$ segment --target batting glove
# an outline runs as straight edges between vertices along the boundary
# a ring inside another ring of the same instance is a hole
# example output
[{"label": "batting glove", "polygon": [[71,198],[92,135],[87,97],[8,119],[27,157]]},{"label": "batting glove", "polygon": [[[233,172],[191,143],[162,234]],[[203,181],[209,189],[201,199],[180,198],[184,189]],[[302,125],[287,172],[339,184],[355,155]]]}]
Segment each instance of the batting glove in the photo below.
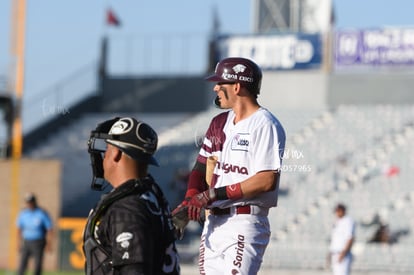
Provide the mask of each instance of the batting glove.
[{"label": "batting glove", "polygon": [[211,188],[203,192],[197,194],[192,197],[188,203],[188,216],[191,220],[195,220],[199,221],[201,218],[201,210],[207,206],[216,199],[216,193],[214,188]]}]

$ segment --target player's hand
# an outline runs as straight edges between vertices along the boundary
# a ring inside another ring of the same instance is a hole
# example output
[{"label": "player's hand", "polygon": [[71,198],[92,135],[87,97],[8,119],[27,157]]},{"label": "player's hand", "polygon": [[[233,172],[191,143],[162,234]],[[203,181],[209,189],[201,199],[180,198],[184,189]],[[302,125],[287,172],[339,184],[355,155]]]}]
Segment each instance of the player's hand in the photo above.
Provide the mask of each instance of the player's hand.
[{"label": "player's hand", "polygon": [[172,212],[172,221],[175,228],[176,237],[181,240],[182,239],[184,235],[185,229],[189,221],[188,212],[188,203],[190,199],[191,198],[186,198],[183,202],[176,207]]},{"label": "player's hand", "polygon": [[49,253],[52,252],[52,246],[50,242],[51,241],[48,241],[45,246],[45,251]]},{"label": "player's hand", "polygon": [[210,189],[203,192],[194,195],[188,203],[188,216],[191,220],[195,220],[199,221],[201,216],[200,216],[202,211],[201,210],[210,204],[215,198],[215,196],[214,189]]},{"label": "player's hand", "polygon": [[183,209],[187,208],[188,206],[188,202],[189,202],[191,198],[185,198],[172,212],[173,217],[175,215]]},{"label": "player's hand", "polygon": [[339,254],[338,261],[338,262],[342,262],[346,255],[346,252],[342,252]]}]

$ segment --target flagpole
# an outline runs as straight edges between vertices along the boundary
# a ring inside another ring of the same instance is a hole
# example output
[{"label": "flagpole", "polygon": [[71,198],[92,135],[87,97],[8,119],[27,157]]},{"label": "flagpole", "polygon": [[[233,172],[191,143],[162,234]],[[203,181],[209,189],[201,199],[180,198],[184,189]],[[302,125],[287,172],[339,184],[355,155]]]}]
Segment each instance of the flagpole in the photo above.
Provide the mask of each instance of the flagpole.
[{"label": "flagpole", "polygon": [[99,77],[98,81],[99,91],[101,94],[103,91],[103,83],[105,80],[107,76],[107,69],[108,63],[107,65],[108,55],[108,39],[109,41],[108,34],[108,30],[110,25],[114,25],[118,26],[120,25],[120,21],[119,20],[116,16],[111,8],[110,8],[108,4],[105,11],[105,17],[103,29],[103,36],[101,39],[100,57],[99,64],[98,73]]},{"label": "flagpole", "polygon": [[104,94],[103,93],[104,82],[107,75],[107,49],[108,37],[107,33],[108,17],[108,4],[106,4],[105,12],[105,16],[103,22],[103,35],[101,39],[101,43],[99,60],[98,77],[98,87],[100,95]]}]

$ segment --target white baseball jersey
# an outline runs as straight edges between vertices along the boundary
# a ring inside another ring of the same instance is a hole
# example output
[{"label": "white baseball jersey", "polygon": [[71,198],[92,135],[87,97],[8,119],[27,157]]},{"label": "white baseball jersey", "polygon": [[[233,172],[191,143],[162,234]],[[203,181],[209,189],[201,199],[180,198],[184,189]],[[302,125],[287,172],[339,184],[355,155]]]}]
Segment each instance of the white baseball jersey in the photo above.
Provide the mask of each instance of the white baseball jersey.
[{"label": "white baseball jersey", "polygon": [[[212,182],[214,188],[226,186],[243,181],[261,171],[277,171],[281,167],[285,141],[285,133],[279,121],[267,109],[261,108],[252,115],[234,124],[235,115],[233,111],[224,112],[213,118],[207,131],[202,148],[199,153],[197,161],[205,164],[207,158],[212,155],[217,156],[218,161],[215,167]],[[223,274],[257,274],[262,262],[263,255],[270,239],[270,227],[267,215],[253,214],[251,215],[209,215],[204,225],[201,239],[199,259],[199,268],[200,274],[218,275]],[[213,202],[212,207],[226,208],[237,205],[255,205],[265,208],[276,206],[278,191],[276,187],[276,190],[264,193],[252,199],[226,200],[220,200]]]},{"label": "white baseball jersey", "polygon": [[355,236],[355,223],[352,218],[348,216],[345,216],[335,221],[334,227],[331,234],[330,251],[333,253],[337,253],[343,251],[348,241]]},{"label": "white baseball jersey", "polygon": [[340,253],[344,250],[346,245],[349,240],[355,236],[355,223],[352,218],[348,216],[344,216],[336,221],[333,229],[331,235],[331,241],[330,245],[332,270],[334,275],[349,275],[350,273],[352,261],[352,254],[348,253],[340,262],[339,257]]},{"label": "white baseball jersey", "polygon": [[[235,114],[232,110],[218,115],[213,119],[206,133],[203,144],[198,157],[198,161],[204,163],[209,156],[214,155],[218,157],[218,161],[215,167],[212,182],[212,187],[218,188],[240,182],[252,176],[261,171],[276,171],[280,169],[282,162],[282,158],[285,145],[285,133],[283,128],[279,121],[266,109],[261,107],[249,117],[234,124]],[[277,205],[278,187],[274,191],[265,193],[251,199],[241,199],[237,201],[224,200],[213,202],[212,207],[226,208],[231,206],[251,204],[269,208]]]}]

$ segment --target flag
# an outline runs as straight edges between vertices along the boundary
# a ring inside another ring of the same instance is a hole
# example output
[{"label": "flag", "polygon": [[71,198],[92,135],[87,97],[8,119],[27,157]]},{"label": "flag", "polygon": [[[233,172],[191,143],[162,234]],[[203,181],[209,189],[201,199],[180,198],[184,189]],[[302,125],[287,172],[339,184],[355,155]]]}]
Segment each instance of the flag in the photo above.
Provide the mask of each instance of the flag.
[{"label": "flag", "polygon": [[107,10],[106,23],[109,25],[115,26],[117,27],[121,25],[120,21],[116,15],[112,10],[113,9],[109,9]]}]

